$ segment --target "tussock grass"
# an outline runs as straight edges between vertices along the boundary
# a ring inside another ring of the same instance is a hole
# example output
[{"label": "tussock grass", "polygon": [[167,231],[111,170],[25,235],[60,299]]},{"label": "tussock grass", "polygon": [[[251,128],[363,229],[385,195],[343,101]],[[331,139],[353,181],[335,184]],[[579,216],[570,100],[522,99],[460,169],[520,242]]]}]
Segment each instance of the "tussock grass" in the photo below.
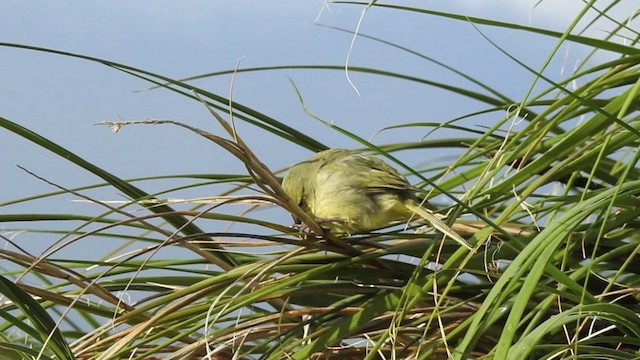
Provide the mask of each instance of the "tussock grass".
[{"label": "tussock grass", "polygon": [[[503,31],[522,30],[557,38],[557,46],[549,56],[549,61],[563,42],[574,42],[619,55],[616,59],[594,64],[594,57],[560,81],[544,77],[542,69],[528,68],[547,88],[531,93],[520,103],[469,76],[469,89],[434,82],[414,75],[353,66],[349,70],[379,77],[400,78],[459,94],[486,105],[486,109],[445,123],[410,123],[393,126],[427,129],[442,127],[464,131],[465,137],[447,137],[422,141],[374,144],[327,122],[334,130],[361,143],[363,148],[395,161],[392,153],[403,149],[425,154],[435,148],[449,149],[459,157],[449,164],[430,164],[428,169],[397,163],[424,188],[426,197],[445,196],[455,202],[446,212],[448,223],[475,247],[471,252],[431,231],[404,231],[402,225],[345,239],[331,238],[282,193],[278,178],[237,134],[233,123],[240,121],[316,152],[325,148],[322,142],[256,110],[190,84],[190,80],[232,72],[275,71],[282,69],[344,70],[344,66],[295,65],[230,70],[179,80],[101,59],[19,44],[0,45],[74,57],[106,65],[193,100],[196,106],[205,106],[221,126],[220,134],[160,119],[149,123],[182,127],[217,144],[244,164],[247,173],[186,176],[195,188],[205,181],[226,187],[218,196],[185,205],[144,191],[140,180],[157,181],[162,179],[123,180],[10,119],[0,118],[0,126],[100,177],[105,182],[1,203],[0,221],[9,229],[30,229],[26,222],[60,221],[71,225],[63,229],[35,227],[30,231],[59,239],[41,254],[30,254],[4,234],[8,246],[0,249],[0,256],[12,265],[1,272],[0,352],[9,358],[102,359],[197,359],[437,359],[441,358],[546,359],[581,358],[627,359],[640,355],[639,281],[640,219],[640,117],[640,53],[636,29],[620,18],[618,30],[636,34],[627,45],[612,41],[616,32],[599,39],[583,36],[573,28],[583,14],[563,33],[519,25],[394,5],[372,4],[387,11],[410,12],[497,27]],[[15,214],[10,211],[13,205],[67,194],[102,207],[102,214]],[[235,202],[251,207],[278,206],[304,220],[308,232],[253,217],[252,210],[236,216],[221,211]],[[88,238],[127,242],[123,247],[94,260],[59,257],[57,249]],[[127,202],[103,202],[85,195],[85,189],[112,186],[132,200]],[[489,112],[509,114],[487,128],[472,128],[457,122]],[[230,225],[222,231],[205,231],[213,221]],[[107,123],[124,132],[128,123]]]}]

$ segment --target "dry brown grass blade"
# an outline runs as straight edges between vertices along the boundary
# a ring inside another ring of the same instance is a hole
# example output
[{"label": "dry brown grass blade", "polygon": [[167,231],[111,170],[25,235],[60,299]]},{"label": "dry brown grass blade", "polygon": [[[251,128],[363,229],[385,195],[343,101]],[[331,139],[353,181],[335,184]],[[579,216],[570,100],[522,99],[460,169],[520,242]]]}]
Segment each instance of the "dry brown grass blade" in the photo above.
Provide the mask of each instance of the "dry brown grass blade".
[{"label": "dry brown grass blade", "polygon": [[310,216],[305,212],[293,201],[289,197],[282,188],[279,180],[264,163],[263,164],[235,131],[231,124],[219,115],[205,100],[201,98],[197,92],[194,92],[195,95],[207,109],[212,116],[216,119],[229,135],[234,138],[235,143],[231,141],[209,133],[200,130],[196,132],[200,135],[206,137],[227,150],[243,162],[249,173],[256,183],[262,189],[277,200],[278,204],[286,209],[307,226],[316,234],[320,237],[324,238],[338,247],[346,251],[348,255],[359,255],[361,253],[341,239],[330,235]]}]

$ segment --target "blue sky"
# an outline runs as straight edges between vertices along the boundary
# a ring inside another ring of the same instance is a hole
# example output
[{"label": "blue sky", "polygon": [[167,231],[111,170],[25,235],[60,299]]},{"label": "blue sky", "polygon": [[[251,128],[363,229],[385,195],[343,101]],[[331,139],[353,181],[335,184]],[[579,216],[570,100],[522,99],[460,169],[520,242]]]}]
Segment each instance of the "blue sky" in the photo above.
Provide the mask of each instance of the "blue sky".
[{"label": "blue sky", "polygon": [[[319,64],[344,65],[352,35],[318,26],[323,24],[355,29],[363,7],[312,1],[277,1],[202,1],[16,2],[4,5],[0,20],[0,42],[39,46],[107,59],[176,78],[235,68],[240,60],[240,67]],[[128,126],[117,134],[93,124],[102,120],[159,118],[182,121],[221,135],[222,131],[200,104],[161,89],[141,92],[149,83],[93,62],[0,46],[0,104],[1,116],[35,131],[122,178],[187,173],[244,173],[241,164],[211,143],[188,132],[168,126]],[[234,83],[234,99],[315,137],[331,147],[354,147],[358,144],[338,135],[305,114],[289,79],[299,87],[308,108],[321,117],[368,139],[386,126],[409,122],[444,121],[485,107],[481,104],[431,87],[401,81],[350,73],[360,95],[353,90],[342,71],[331,72],[289,70],[239,74]],[[534,76],[500,53],[469,23],[393,10],[371,9],[365,14],[360,31],[408,47],[457,68],[520,101]],[[16,163],[67,188],[101,182],[95,177],[7,131],[0,129],[0,139],[3,149],[0,159],[0,202],[55,190],[17,168]],[[488,18],[563,31],[584,5],[581,1],[544,1],[534,8],[535,1],[400,1],[395,3]],[[414,56],[359,38],[351,52],[350,64],[388,70],[461,86],[469,86],[461,78]],[[479,26],[481,32],[534,69],[540,67],[554,45],[556,40],[522,32]],[[309,156],[309,152],[242,123],[238,131],[269,167],[278,169]],[[564,45],[546,72],[552,77],[563,78],[588,52],[578,45]],[[4,208],[1,212],[84,212],[68,197],[52,203],[48,201]],[[389,131],[375,137],[374,142],[418,141],[427,133],[414,130]],[[227,97],[232,78],[224,76],[196,81],[197,85]],[[588,34],[599,37],[613,25],[604,22]],[[101,198],[120,199],[118,192],[110,190],[95,195]],[[474,120],[476,126],[487,126],[497,115]],[[166,184],[145,183],[144,188],[150,192],[163,188]],[[414,152],[403,159],[410,163],[419,163]],[[634,8],[631,0],[621,6],[620,13]],[[435,154],[445,162],[447,154]],[[183,196],[214,195],[187,193]]]}]

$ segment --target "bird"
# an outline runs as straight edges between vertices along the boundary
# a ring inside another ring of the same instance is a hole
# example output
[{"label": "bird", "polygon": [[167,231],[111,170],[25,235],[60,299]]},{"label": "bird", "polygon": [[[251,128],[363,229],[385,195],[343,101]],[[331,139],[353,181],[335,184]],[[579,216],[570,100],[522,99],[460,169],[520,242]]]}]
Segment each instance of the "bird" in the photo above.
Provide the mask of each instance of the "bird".
[{"label": "bird", "polygon": [[[400,220],[407,221],[419,216],[448,237],[468,249],[472,249],[465,239],[456,233],[441,220],[420,205],[421,201],[416,194],[417,188],[413,187],[397,170],[379,158],[353,150],[333,148],[319,152],[308,159],[291,166],[282,183],[282,187],[286,194],[321,225],[328,228],[331,234],[347,236],[352,234],[366,232],[381,228]],[[299,224],[301,220],[293,218]]]}]

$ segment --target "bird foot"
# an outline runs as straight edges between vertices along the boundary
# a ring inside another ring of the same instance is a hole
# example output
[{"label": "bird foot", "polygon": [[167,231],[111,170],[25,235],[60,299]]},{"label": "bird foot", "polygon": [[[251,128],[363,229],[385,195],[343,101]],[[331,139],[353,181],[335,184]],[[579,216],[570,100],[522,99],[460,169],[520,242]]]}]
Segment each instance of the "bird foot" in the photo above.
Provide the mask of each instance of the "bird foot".
[{"label": "bird foot", "polygon": [[293,228],[300,232],[301,236],[306,240],[315,240],[319,239],[324,238],[325,235],[329,234],[330,228],[325,226],[320,222],[318,222],[322,230],[322,234],[318,234],[312,231],[307,225],[303,224],[296,224],[292,225],[292,229]]}]

